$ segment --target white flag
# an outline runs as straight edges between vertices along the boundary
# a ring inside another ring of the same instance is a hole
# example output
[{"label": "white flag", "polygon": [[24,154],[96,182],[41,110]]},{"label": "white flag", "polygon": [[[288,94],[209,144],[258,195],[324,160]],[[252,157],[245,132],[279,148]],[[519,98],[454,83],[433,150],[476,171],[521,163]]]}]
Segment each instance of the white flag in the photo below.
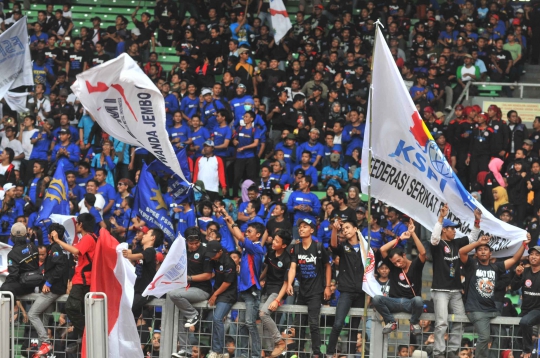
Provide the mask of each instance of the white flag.
[{"label": "white flag", "polygon": [[76,234],[76,229],[77,217],[73,216],[56,214],[51,214],[49,218],[51,221],[60,224],[64,226],[65,230],[64,238],[66,243],[72,245],[76,245],[80,238],[80,234]]},{"label": "white flag", "polygon": [[88,112],[92,114],[103,130],[122,142],[136,146],[145,148],[184,180],[188,182],[183,174],[166,130],[165,119],[165,105],[163,96],[160,91],[130,56],[125,53],[116,58],[77,75],[77,81],[70,87]]},{"label": "white flag", "polygon": [[[447,202],[450,209],[449,219],[459,224],[458,237],[469,234],[474,224],[474,208],[482,210],[481,235],[492,235],[490,245],[494,250],[494,257],[511,257],[526,238],[525,231],[497,219],[477,202],[463,186],[426,128],[402,80],[401,76],[380,29],[378,27],[373,61],[374,65],[372,75],[372,99],[369,104],[368,113],[372,114],[372,129],[368,119],[365,131],[366,135],[363,148],[361,177],[362,191],[366,193],[370,184],[372,196],[395,207],[421,224],[431,231],[438,219],[439,208]],[[368,159],[370,141],[372,145],[372,163],[369,169]]]},{"label": "white flag", "polygon": [[177,238],[173,243],[160,268],[152,281],[141,295],[146,296],[150,295],[159,298],[168,292],[175,289],[187,287],[187,255],[185,238],[180,233]]},{"label": "white flag", "polygon": [[20,93],[19,93],[8,91],[4,98],[4,99],[8,105],[13,111],[20,112],[27,112],[29,111],[27,107],[26,107],[28,92]]},{"label": "white flag", "polygon": [[277,45],[281,40],[287,33],[292,27],[291,21],[290,21],[288,13],[284,4],[282,0],[270,0],[270,9],[269,9],[271,16],[272,26],[275,31],[274,39]]},{"label": "white flag", "polygon": [[7,30],[0,35],[0,99],[5,97],[8,90],[22,86],[34,86],[33,77],[32,66],[28,42],[27,21],[26,15]]},{"label": "white flag", "polygon": [[3,243],[0,242],[0,276],[7,276],[8,274],[8,260],[7,256],[11,250],[12,248],[10,245]]},{"label": "white flag", "polygon": [[369,295],[369,296],[374,297],[378,295],[382,295],[381,286],[375,277],[375,257],[372,249],[369,247],[369,252],[367,251],[368,243],[360,231],[357,231],[359,242],[360,240],[362,261],[364,266],[364,274],[362,287],[363,291]]}]

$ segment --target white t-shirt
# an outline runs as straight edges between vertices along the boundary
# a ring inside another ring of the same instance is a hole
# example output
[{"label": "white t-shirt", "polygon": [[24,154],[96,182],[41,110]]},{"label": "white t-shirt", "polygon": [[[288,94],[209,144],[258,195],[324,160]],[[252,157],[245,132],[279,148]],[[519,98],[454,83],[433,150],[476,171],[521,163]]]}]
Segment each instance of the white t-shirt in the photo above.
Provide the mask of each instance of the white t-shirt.
[{"label": "white t-shirt", "polygon": [[10,165],[6,166],[3,166],[5,165],[0,164],[0,175],[4,175],[6,172],[9,166]]},{"label": "white t-shirt", "polygon": [[[103,209],[105,206],[105,201],[102,195],[100,194],[95,194],[96,200],[94,206],[99,212],[102,217],[103,215]],[[88,213],[88,211],[85,205],[84,204],[84,199],[82,199],[79,203],[78,205],[80,214],[84,213]]]},{"label": "white t-shirt", "polygon": [[27,103],[31,104],[36,103],[36,108],[40,108],[40,109],[36,115],[37,122],[45,120],[47,118],[43,112],[46,111],[44,112],[50,113],[51,109],[50,101],[46,98],[44,97],[40,100],[35,101],[35,99],[34,98],[30,98]]},{"label": "white t-shirt", "polygon": [[23,131],[22,136],[22,145],[25,156],[25,159],[29,159],[32,151],[33,149],[33,145],[31,142],[31,138],[38,130],[34,128],[34,129],[30,130],[27,130]]},{"label": "white t-shirt", "polygon": [[[14,150],[15,157],[23,153],[24,151],[22,145],[20,141],[16,139],[14,139],[10,141],[7,137],[3,137],[0,146],[3,151],[6,148],[10,148]],[[15,166],[15,170],[19,170],[20,165],[20,161],[19,160],[15,160],[11,163]]]}]

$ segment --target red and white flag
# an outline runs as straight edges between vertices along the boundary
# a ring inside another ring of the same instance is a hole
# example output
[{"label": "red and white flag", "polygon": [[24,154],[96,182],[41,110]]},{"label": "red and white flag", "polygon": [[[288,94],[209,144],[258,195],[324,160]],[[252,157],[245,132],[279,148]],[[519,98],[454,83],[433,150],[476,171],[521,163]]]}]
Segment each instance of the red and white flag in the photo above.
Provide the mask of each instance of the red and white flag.
[{"label": "red and white flag", "polygon": [[[117,240],[105,229],[101,229],[97,243],[92,268],[92,274],[90,292],[102,292],[107,295],[108,303],[107,307],[108,319],[109,357],[128,358],[143,357],[143,353],[133,314],[131,310],[134,296],[134,286],[136,278],[135,268],[122,254],[122,250],[129,248],[126,243],[119,244]],[[83,337],[82,357],[86,357],[85,339]]]},{"label": "red and white flag", "polygon": [[[187,256],[186,243],[184,238],[180,233],[177,238],[173,243],[165,259],[153,280],[148,286],[142,294],[142,296],[146,296],[150,295],[159,298],[168,292],[175,289],[187,287]],[[195,254],[195,259],[198,259],[199,254]]]},{"label": "red and white flag", "polygon": [[291,21],[290,21],[288,13],[284,4],[282,0],[270,0],[270,11],[272,23],[272,26],[275,31],[274,39],[277,45],[281,40],[287,33],[292,27]]}]

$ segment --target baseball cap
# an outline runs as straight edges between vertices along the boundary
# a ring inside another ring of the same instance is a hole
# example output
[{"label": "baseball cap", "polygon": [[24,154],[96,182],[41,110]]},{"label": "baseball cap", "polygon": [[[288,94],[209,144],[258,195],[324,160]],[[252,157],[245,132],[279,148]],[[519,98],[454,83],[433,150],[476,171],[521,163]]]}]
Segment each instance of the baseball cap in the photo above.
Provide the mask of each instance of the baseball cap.
[{"label": "baseball cap", "polygon": [[314,221],[308,218],[301,218],[303,219],[298,219],[296,225],[298,228],[300,225],[300,224],[304,223],[308,225],[314,229],[316,228],[315,223]]},{"label": "baseball cap", "polygon": [[147,226],[143,226],[139,228],[138,231],[142,231],[144,235],[145,234],[148,233],[149,229],[150,230]]},{"label": "baseball cap", "polygon": [[291,139],[296,140],[296,136],[292,133],[288,133],[290,134],[287,134],[286,139]]},{"label": "baseball cap", "polygon": [[530,145],[532,146],[533,144],[532,140],[528,139],[526,139],[522,142],[525,144]]},{"label": "baseball cap", "polygon": [[214,142],[212,140],[209,140],[205,141],[203,145],[205,146],[209,146],[214,147]]},{"label": "baseball cap", "polygon": [[442,132],[438,132],[433,135],[433,136],[435,140],[436,140],[442,136],[444,136],[444,133]]},{"label": "baseball cap", "polygon": [[514,20],[513,18],[512,25],[516,25],[519,26],[521,24],[521,20],[516,18]]},{"label": "baseball cap", "polygon": [[59,91],[59,95],[60,97],[65,96],[67,97],[69,94],[67,89],[62,89]]},{"label": "baseball cap", "polygon": [[432,108],[429,106],[428,106],[424,108],[424,112],[434,113],[432,112],[434,112]]},{"label": "baseball cap", "polygon": [[473,59],[471,58],[473,57],[469,54],[465,54],[464,57],[469,58]]},{"label": "baseball cap", "polygon": [[442,227],[444,228],[453,227],[457,227],[460,226],[456,223],[455,223],[448,219],[444,219],[443,222]]},{"label": "baseball cap", "polygon": [[55,123],[53,119],[51,118],[46,118],[45,121],[46,122],[50,125],[53,126],[55,125]]},{"label": "baseball cap", "polygon": [[505,213],[503,212],[507,212],[511,215],[513,214],[513,210],[512,210],[511,206],[507,205],[505,205],[500,208],[500,214]]},{"label": "baseball cap", "polygon": [[332,153],[330,156],[330,161],[333,162],[339,162],[340,160],[340,154],[338,153]]},{"label": "baseball cap", "polygon": [[323,5],[317,5],[313,7],[321,10],[325,9],[324,8]]},{"label": "baseball cap", "polygon": [[238,54],[246,53],[250,51],[248,50],[250,49],[242,47],[238,49]]},{"label": "baseball cap", "polygon": [[313,91],[322,91],[322,86],[318,85],[314,85],[311,89]]},{"label": "baseball cap", "polygon": [[440,111],[436,112],[435,111],[435,116],[436,118],[440,118],[444,116],[444,113]]},{"label": "baseball cap", "polygon": [[213,93],[211,89],[206,88],[202,90],[201,95],[204,96],[209,94],[212,95]]},{"label": "baseball cap", "polygon": [[528,251],[528,252],[530,255],[532,251],[538,251],[536,252],[540,253],[540,246],[536,245],[538,246],[535,246],[531,247]]},{"label": "baseball cap", "polygon": [[209,241],[206,246],[206,250],[205,257],[210,258],[211,258],[215,257],[217,253],[219,253],[222,249],[222,247],[220,241]]},{"label": "baseball cap", "polygon": [[6,192],[16,187],[15,186],[15,185],[11,183],[6,183],[3,187],[3,191]]},{"label": "baseball cap", "polygon": [[26,236],[27,232],[25,225],[21,223],[14,223],[11,229],[11,236],[20,237]]},{"label": "baseball cap", "polygon": [[239,83],[237,87],[240,88],[246,89],[246,86],[244,84],[240,83],[240,85]]},{"label": "baseball cap", "polygon": [[315,128],[313,128],[309,131],[311,132],[315,132],[320,134],[320,133],[319,129]]},{"label": "baseball cap", "polygon": [[436,21],[436,18],[432,17],[428,18],[428,21]]},{"label": "baseball cap", "polygon": [[67,129],[59,129],[61,130],[57,133],[62,134],[70,134],[70,131]]},{"label": "baseball cap", "polygon": [[356,212],[361,212],[365,214],[366,213],[366,209],[362,206],[359,206],[356,210]]},{"label": "baseball cap", "polygon": [[464,106],[460,104],[456,106],[455,109],[456,110],[464,110]]},{"label": "baseball cap", "polygon": [[142,35],[141,34],[140,30],[139,29],[135,27],[135,29],[134,27],[131,31],[131,34],[138,36]]},{"label": "baseball cap", "polygon": [[319,31],[324,32],[324,30],[322,26],[318,26],[314,29],[317,30],[321,30]]},{"label": "baseball cap", "polygon": [[524,10],[523,9],[520,9],[516,10],[516,13],[524,13]]},{"label": "baseball cap", "polygon": [[498,20],[499,20],[499,16],[496,14],[492,14],[491,17],[496,18]]},{"label": "baseball cap", "polygon": [[295,170],[294,173],[295,177],[297,175],[305,175],[305,170],[301,168],[299,168]]}]

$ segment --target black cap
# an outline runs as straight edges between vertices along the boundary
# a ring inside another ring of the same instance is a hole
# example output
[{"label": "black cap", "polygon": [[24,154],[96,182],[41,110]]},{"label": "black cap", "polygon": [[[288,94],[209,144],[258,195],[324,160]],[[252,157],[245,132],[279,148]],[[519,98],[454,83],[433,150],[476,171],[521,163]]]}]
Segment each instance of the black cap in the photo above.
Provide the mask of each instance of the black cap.
[{"label": "black cap", "polygon": [[314,85],[311,89],[313,91],[318,91],[316,90],[321,91],[322,91],[322,86],[318,85]]},{"label": "black cap", "polygon": [[216,240],[212,241],[209,241],[206,246],[205,258],[206,257],[211,258],[215,257],[217,253],[219,253],[222,249],[221,242]]},{"label": "black cap", "polygon": [[71,132],[67,129],[59,129],[61,130],[57,133],[62,134],[71,134]]},{"label": "black cap", "polygon": [[316,229],[316,225],[314,220],[306,218],[302,218],[304,219],[298,219],[296,225],[298,228],[300,225],[300,224],[304,223],[310,226],[314,229]]},{"label": "black cap", "polygon": [[300,168],[299,168],[295,170],[294,173],[295,176],[300,174],[301,175],[305,175],[305,173],[304,169]]}]

